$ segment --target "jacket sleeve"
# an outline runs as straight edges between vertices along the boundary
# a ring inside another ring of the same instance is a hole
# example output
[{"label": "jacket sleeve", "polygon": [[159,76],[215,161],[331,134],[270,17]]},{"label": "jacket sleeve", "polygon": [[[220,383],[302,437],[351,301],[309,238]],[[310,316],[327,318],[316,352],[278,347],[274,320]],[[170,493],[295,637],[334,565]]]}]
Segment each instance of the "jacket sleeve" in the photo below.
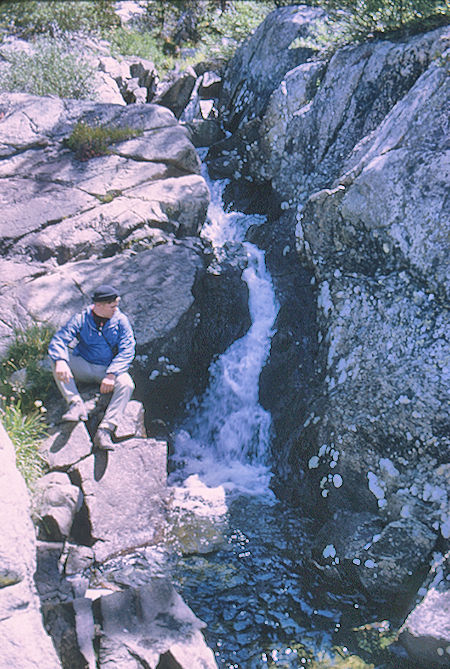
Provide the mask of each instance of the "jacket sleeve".
[{"label": "jacket sleeve", "polygon": [[49,344],[48,353],[51,359],[55,362],[58,360],[64,360],[69,363],[69,352],[68,345],[72,340],[77,339],[82,325],[82,314],[76,314],[62,327],[54,335]]},{"label": "jacket sleeve", "polygon": [[107,373],[111,373],[117,376],[118,375],[127,371],[133,360],[135,355],[135,339],[133,331],[127,316],[122,316],[120,323],[120,328],[118,346],[118,351],[113,359],[107,369]]}]

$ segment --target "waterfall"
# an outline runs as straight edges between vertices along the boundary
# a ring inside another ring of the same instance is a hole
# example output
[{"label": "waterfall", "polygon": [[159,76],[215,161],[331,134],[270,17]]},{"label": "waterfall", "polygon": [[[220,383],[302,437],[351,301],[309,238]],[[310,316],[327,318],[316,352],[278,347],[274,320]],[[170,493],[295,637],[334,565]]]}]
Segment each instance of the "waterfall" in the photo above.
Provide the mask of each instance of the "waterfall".
[{"label": "waterfall", "polygon": [[210,240],[218,260],[225,254],[224,246],[230,242],[241,242],[249,262],[243,273],[243,279],[248,285],[251,326],[247,334],[232,344],[211,366],[209,371],[210,383],[204,395],[193,403],[185,420],[175,436],[173,460],[177,467],[175,474],[176,480],[196,473],[204,483],[210,486],[222,485],[228,491],[234,490],[254,494],[267,494],[271,475],[268,462],[271,415],[260,406],[258,400],[259,376],[269,353],[274,323],[278,309],[270,276],[265,267],[264,253],[251,243],[242,241],[250,225],[262,224],[264,217],[224,211],[222,203],[222,195],[226,182],[210,182],[211,201],[208,211],[208,220],[201,235]]}]

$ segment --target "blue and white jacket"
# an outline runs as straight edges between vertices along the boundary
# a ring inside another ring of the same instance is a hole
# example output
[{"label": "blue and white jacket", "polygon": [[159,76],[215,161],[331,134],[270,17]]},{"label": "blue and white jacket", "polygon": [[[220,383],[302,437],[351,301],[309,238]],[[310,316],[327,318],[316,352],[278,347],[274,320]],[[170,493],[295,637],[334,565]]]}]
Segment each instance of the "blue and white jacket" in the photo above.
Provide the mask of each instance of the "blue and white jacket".
[{"label": "blue and white jacket", "polygon": [[135,338],[128,318],[118,309],[110,319],[106,321],[102,329],[98,329],[92,316],[92,305],[79,313],[72,317],[65,326],[61,327],[52,338],[48,351],[50,357],[53,361],[62,360],[69,362],[69,344],[74,340],[79,340],[72,352],[73,355],[80,356],[89,362],[107,367],[106,373],[117,375],[127,371],[135,356]]}]

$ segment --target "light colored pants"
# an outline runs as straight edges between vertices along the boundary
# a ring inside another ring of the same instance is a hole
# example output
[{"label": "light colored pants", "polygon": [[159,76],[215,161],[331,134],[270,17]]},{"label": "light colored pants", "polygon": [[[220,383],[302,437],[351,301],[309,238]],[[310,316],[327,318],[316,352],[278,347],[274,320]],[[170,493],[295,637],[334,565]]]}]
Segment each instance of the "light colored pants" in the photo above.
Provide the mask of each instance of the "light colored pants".
[{"label": "light colored pants", "polygon": [[[107,367],[90,363],[80,356],[76,356],[69,354],[69,365],[74,378],[71,378],[67,384],[60,381],[55,377],[53,363],[53,372],[56,384],[68,404],[82,400],[75,382],[75,380],[86,383],[101,383],[106,374]],[[100,426],[114,431],[118,423],[120,418],[123,414],[134,389],[134,383],[130,375],[126,371],[116,377],[113,393],[105,414],[101,422]]]}]

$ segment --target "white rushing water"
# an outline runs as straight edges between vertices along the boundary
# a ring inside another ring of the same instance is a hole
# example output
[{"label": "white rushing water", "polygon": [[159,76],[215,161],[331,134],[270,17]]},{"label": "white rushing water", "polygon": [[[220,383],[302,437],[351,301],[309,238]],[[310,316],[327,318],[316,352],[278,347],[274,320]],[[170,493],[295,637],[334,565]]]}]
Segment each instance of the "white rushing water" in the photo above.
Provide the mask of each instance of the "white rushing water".
[{"label": "white rushing water", "polygon": [[258,401],[259,377],[269,353],[274,323],[278,309],[270,276],[265,267],[264,253],[252,244],[243,241],[246,232],[250,225],[261,223],[264,219],[260,216],[224,212],[222,204],[222,194],[225,182],[210,182],[211,202],[208,211],[208,220],[201,235],[210,240],[219,259],[224,254],[223,247],[228,242],[242,242],[249,263],[243,274],[243,279],[247,284],[249,292],[249,308],[252,324],[246,335],[232,344],[210,367],[210,384],[204,395],[193,404],[187,418],[175,437],[174,460],[177,466],[176,480],[195,474],[208,486],[222,486],[228,491],[232,490],[254,494],[267,494],[271,474],[268,466],[269,438],[271,420],[270,414],[261,407]]}]

